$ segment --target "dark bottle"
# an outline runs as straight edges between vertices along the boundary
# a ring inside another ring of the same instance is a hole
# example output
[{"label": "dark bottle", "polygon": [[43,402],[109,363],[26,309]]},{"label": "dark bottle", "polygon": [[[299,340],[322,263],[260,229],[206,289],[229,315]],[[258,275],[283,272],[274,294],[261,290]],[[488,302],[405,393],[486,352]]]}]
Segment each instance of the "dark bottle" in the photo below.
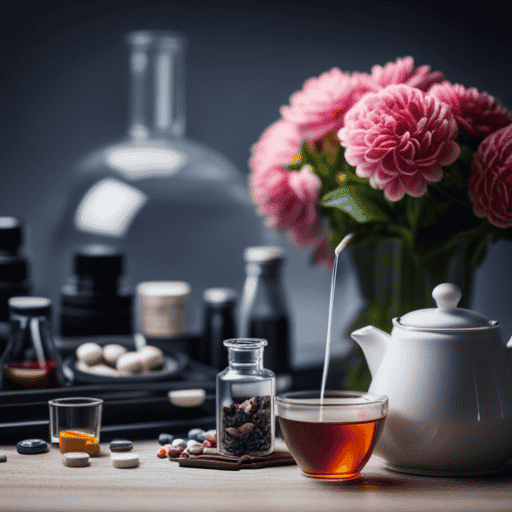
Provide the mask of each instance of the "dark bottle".
[{"label": "dark bottle", "polygon": [[246,262],[246,278],[241,305],[240,318],[240,337],[267,339],[268,343],[264,357],[264,366],[276,373],[276,384],[280,392],[291,385],[290,340],[289,318],[280,282],[280,271],[283,261],[283,250],[279,247],[251,247],[246,249],[244,257]]},{"label": "dark bottle", "polygon": [[203,295],[204,307],[204,323],[201,344],[201,357],[205,363],[220,371],[228,366],[228,353],[223,344],[224,340],[236,337],[236,331],[235,308],[238,295],[236,291],[228,288],[213,288],[205,290]]},{"label": "dark bottle", "polygon": [[9,299],[10,321],[10,331],[9,340],[1,359],[3,380],[1,388],[6,391],[12,391],[36,388],[55,388],[63,386],[65,382],[60,355],[53,342],[51,322],[51,300],[43,297],[13,297]]},{"label": "dark bottle", "polygon": [[123,268],[123,254],[110,246],[98,244],[93,244],[80,247],[74,255],[74,274],[62,288],[61,293],[60,334],[65,337],[98,335],[123,335],[132,333],[132,293],[120,284]]}]

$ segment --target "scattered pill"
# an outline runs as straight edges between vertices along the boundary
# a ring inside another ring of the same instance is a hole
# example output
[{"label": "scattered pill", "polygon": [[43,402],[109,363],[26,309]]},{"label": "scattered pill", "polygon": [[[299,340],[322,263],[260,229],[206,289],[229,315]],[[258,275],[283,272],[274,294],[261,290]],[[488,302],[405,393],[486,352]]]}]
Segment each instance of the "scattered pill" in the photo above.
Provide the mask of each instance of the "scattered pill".
[{"label": "scattered pill", "polygon": [[115,439],[111,441],[110,446],[110,451],[113,452],[123,452],[132,450],[133,446],[133,442],[129,440],[125,439]]},{"label": "scattered pill", "polygon": [[157,452],[157,457],[160,458],[166,458],[168,455],[168,450],[165,448],[160,448]]},{"label": "scattered pill", "polygon": [[203,442],[206,436],[206,431],[202,429],[198,428],[194,428],[189,431],[187,437],[198,442]]},{"label": "scattered pill", "polygon": [[186,448],[187,444],[187,441],[183,439],[177,438],[179,439],[174,439],[172,442],[172,447],[176,447],[180,446],[184,448]]},{"label": "scattered pill", "polygon": [[169,448],[167,451],[167,455],[171,458],[177,458],[184,450],[184,448],[180,446],[175,448],[173,447]]},{"label": "scattered pill", "polygon": [[107,364],[111,365],[111,366],[115,367],[120,356],[128,352],[127,348],[121,345],[115,344],[108,344],[103,347],[103,358]]},{"label": "scattered pill", "polygon": [[187,445],[187,449],[188,453],[195,455],[201,454],[203,452],[203,448],[204,448],[202,444],[194,441],[191,441],[195,444],[191,444]]},{"label": "scattered pill", "polygon": [[44,440],[40,439],[28,439],[17,442],[17,449],[18,453],[23,454],[36,454],[43,453],[48,451],[48,445]]},{"label": "scattered pill", "polygon": [[0,463],[3,463],[7,461],[7,456],[4,454],[0,454]]},{"label": "scattered pill", "polygon": [[111,456],[113,467],[118,468],[131,468],[135,467],[139,465],[139,457],[137,453],[128,453],[113,453]]},{"label": "scattered pill", "polygon": [[82,452],[67,452],[62,457],[62,461],[65,466],[72,467],[84,467],[89,465],[89,460],[90,458],[88,453]]},{"label": "scattered pill", "polygon": [[162,445],[171,444],[174,439],[174,436],[170,434],[165,433],[161,433],[158,438],[158,441],[160,445]]},{"label": "scattered pill", "polygon": [[103,352],[101,346],[95,343],[89,342],[90,343],[85,343],[79,346],[76,351],[76,355],[78,360],[83,362],[90,366],[98,364],[102,362]]}]

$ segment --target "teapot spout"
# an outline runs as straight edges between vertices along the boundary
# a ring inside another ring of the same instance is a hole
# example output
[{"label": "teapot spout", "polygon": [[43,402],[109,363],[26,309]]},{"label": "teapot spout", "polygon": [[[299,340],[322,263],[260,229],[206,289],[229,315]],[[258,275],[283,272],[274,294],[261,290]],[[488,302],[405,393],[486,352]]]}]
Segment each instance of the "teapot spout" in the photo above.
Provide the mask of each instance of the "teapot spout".
[{"label": "teapot spout", "polygon": [[351,333],[351,337],[359,344],[366,358],[372,378],[376,374],[384,357],[391,337],[388,333],[374,326],[367,326]]}]

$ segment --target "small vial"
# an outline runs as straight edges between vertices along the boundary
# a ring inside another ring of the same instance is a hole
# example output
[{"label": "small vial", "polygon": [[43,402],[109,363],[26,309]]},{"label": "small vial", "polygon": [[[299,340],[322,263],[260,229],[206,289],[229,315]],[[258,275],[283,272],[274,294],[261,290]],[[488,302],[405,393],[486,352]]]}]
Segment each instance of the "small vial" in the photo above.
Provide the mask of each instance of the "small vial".
[{"label": "small vial", "polygon": [[274,450],[275,432],[274,402],[275,396],[275,373],[263,367],[263,352],[267,343],[266,339],[236,338],[224,340],[224,345],[228,350],[228,356],[229,366],[217,375],[217,444],[219,452],[226,455],[241,456],[245,454],[255,456],[263,456],[271,454]]}]

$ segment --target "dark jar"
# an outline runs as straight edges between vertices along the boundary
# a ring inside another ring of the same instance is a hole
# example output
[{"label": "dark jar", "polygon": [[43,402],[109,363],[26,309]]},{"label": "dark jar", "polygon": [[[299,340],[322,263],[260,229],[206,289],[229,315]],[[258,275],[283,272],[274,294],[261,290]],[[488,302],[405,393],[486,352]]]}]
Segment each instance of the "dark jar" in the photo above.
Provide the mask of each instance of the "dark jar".
[{"label": "dark jar", "polygon": [[236,456],[248,455],[257,456],[265,456],[274,452],[275,432],[274,401],[275,397],[275,373],[263,367],[263,351],[268,341],[261,339],[239,338],[223,341],[228,350],[229,366],[217,375],[216,383],[217,397],[217,441],[218,449],[221,454]]}]

